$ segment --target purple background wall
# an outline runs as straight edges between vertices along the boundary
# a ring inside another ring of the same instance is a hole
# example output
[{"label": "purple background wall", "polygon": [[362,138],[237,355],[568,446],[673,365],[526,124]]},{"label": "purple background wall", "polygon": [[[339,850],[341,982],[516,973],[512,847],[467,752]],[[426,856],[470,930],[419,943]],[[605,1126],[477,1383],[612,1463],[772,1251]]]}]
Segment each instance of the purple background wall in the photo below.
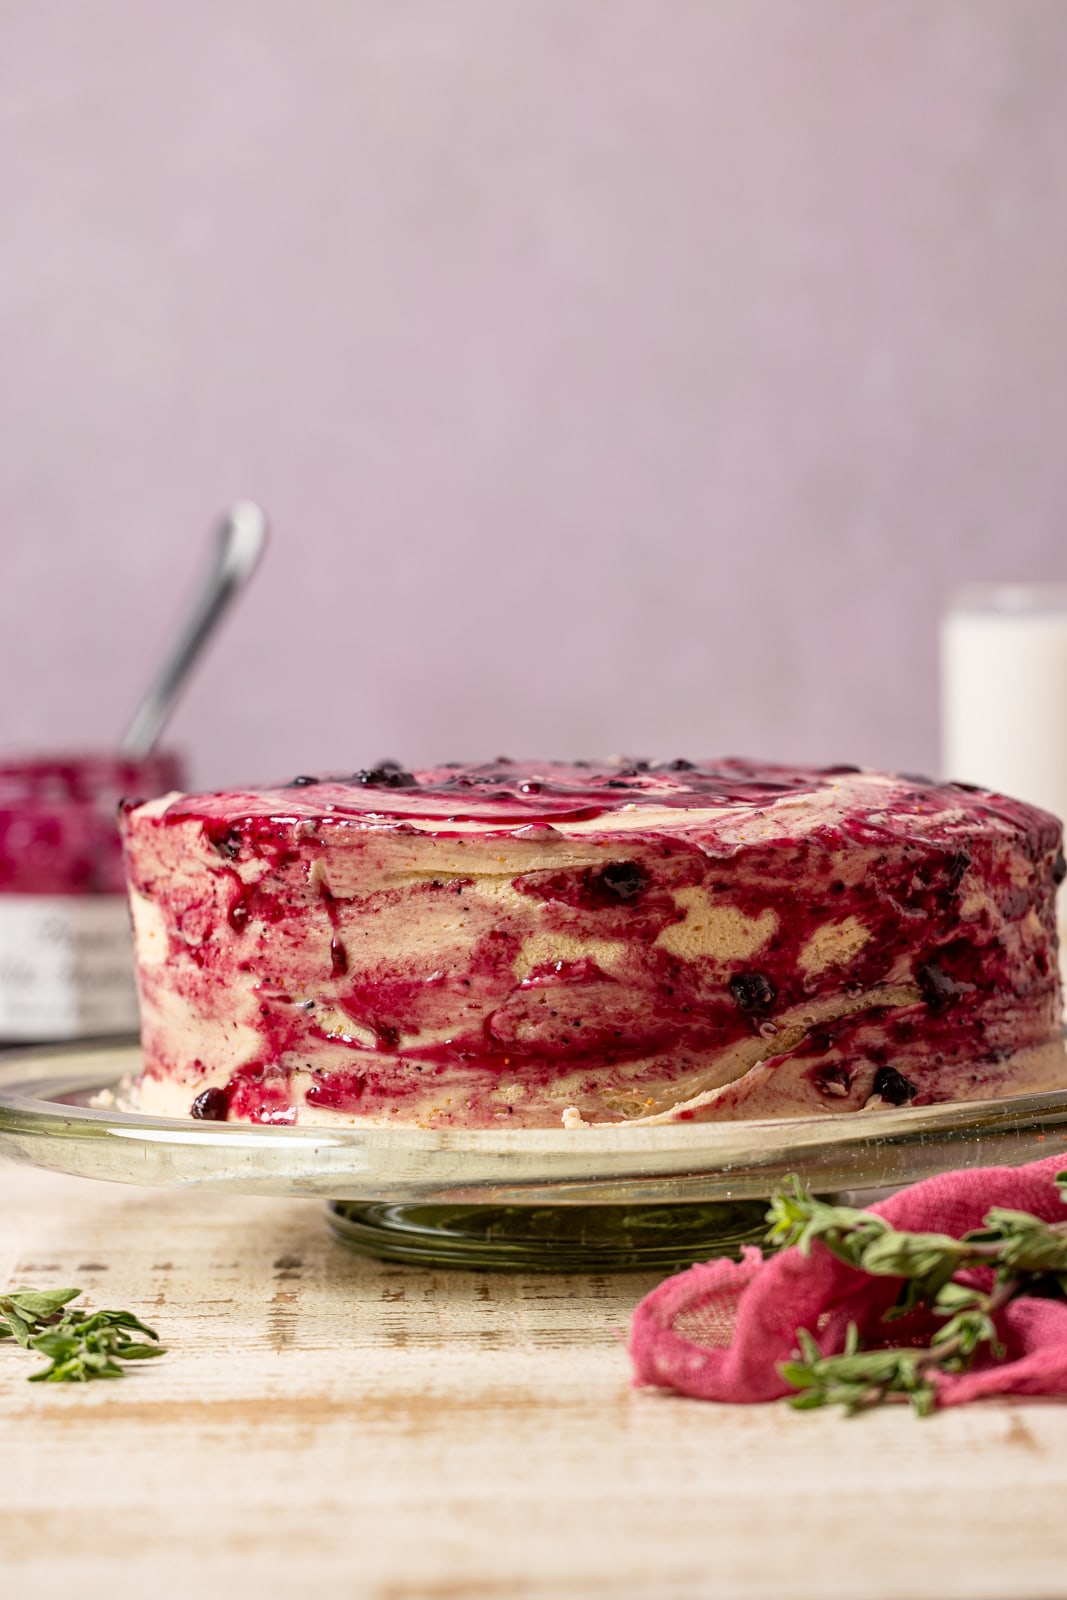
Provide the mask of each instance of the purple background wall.
[{"label": "purple background wall", "polygon": [[760,753],[924,768],[937,761],[935,620],[947,591],[966,578],[1067,576],[1067,6],[1060,0],[168,0],[0,2],[0,530],[0,739],[8,746],[111,741],[206,558],[206,526],[230,497],[259,497],[276,526],[269,562],[200,673],[173,729],[205,784],[349,767],[389,753],[408,760],[524,753]]}]

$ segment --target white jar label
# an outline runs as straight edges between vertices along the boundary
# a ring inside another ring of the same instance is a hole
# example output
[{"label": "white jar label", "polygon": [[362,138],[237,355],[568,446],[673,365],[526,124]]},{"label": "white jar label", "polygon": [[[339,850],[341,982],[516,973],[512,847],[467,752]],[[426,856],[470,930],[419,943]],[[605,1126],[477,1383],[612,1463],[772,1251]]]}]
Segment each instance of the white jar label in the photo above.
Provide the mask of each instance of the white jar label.
[{"label": "white jar label", "polygon": [[0,895],[0,1039],[20,1041],[45,1040],[137,1031],[138,1007],[128,900],[123,896],[40,896]]}]

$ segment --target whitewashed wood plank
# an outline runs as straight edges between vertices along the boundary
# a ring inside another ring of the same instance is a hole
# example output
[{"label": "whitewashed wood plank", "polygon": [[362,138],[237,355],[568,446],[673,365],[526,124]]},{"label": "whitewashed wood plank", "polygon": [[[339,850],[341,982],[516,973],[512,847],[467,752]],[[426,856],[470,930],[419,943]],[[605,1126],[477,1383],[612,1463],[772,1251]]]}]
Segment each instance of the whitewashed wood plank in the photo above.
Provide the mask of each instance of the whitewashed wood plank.
[{"label": "whitewashed wood plank", "polygon": [[780,1408],[717,1408],[631,1388],[619,1334],[650,1276],[545,1278],[436,1273],[364,1261],[333,1242],[317,1204],[129,1190],[0,1166],[0,1260],[12,1275],[39,1283],[80,1282],[98,1303],[131,1306],[157,1322],[170,1354],[119,1383],[76,1388],[27,1385],[28,1357],[0,1349],[0,1414],[5,1466],[0,1508],[0,1558],[7,1592],[183,1595],[192,1586],[270,1599],[313,1584],[317,1595],[389,1600],[547,1596],[594,1600],[727,1594],[743,1600],[1036,1600],[1062,1592],[1067,1564],[1067,1409],[1052,1405],[976,1407],[921,1423],[896,1410],[853,1420]]}]

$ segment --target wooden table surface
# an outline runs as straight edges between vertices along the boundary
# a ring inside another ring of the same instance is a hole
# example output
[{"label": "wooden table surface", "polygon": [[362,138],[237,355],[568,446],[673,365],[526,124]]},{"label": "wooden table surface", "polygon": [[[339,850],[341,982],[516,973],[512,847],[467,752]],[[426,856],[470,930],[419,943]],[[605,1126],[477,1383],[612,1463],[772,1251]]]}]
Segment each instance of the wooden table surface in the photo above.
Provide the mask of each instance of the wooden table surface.
[{"label": "wooden table surface", "polygon": [[66,1178],[0,1163],[0,1284],[82,1285],[94,1304],[134,1308],[160,1329],[170,1353],[113,1384],[42,1386],[25,1382],[35,1358],[5,1344],[0,1350],[0,1566],[4,1594],[19,1597],[219,1594],[425,1600],[740,1596],[766,1600],[1049,1600],[1067,1593],[1067,1406],[993,1403],[919,1421],[897,1409],[856,1419],[770,1407],[716,1407],[632,1387],[620,1330],[653,1278],[643,1275],[548,1277],[437,1272],[365,1261],[332,1240],[319,1204],[141,1190]]}]

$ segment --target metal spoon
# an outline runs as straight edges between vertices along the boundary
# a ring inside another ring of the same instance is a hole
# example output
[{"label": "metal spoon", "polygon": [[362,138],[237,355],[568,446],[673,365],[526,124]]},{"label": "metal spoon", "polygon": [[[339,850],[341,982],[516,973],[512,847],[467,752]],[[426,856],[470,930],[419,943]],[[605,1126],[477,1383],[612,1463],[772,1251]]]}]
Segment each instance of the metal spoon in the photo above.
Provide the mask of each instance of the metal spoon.
[{"label": "metal spoon", "polygon": [[122,740],[120,750],[127,759],[138,760],[148,755],[169,719],[191,668],[233,599],[255,570],[266,544],[268,524],[262,508],[250,501],[239,501],[230,508],[219,529],[217,556],[207,581],[171,651],[145,695]]}]

